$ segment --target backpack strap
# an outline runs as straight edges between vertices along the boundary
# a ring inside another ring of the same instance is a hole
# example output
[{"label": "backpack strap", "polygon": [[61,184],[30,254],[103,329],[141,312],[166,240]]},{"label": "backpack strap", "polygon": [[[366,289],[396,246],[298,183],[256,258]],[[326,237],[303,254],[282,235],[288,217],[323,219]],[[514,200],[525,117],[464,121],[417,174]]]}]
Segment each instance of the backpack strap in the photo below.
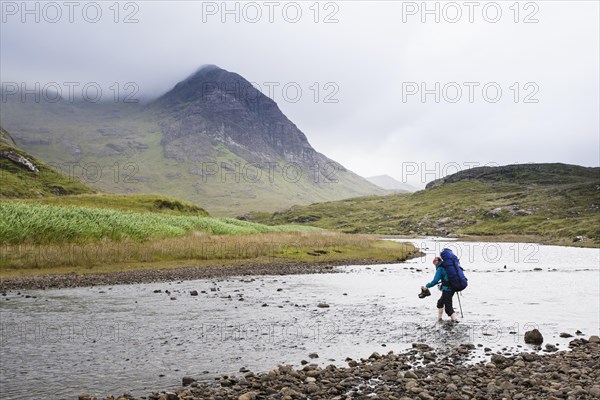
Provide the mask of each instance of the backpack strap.
[{"label": "backpack strap", "polygon": [[[444,280],[444,277],[442,273],[442,277],[441,280],[442,286],[447,286],[445,287],[451,288],[450,284],[448,280]],[[443,268],[444,272],[446,272],[446,279],[448,276],[447,272],[444,266],[440,262],[440,267],[437,268]]]}]

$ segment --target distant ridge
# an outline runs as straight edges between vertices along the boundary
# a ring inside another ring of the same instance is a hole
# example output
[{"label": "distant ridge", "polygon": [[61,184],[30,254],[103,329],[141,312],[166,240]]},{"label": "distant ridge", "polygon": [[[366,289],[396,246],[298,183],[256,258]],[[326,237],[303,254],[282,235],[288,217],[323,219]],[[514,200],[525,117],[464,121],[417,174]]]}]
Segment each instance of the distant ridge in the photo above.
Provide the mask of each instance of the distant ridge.
[{"label": "distant ridge", "polygon": [[409,184],[401,182],[388,175],[379,175],[365,178],[370,182],[384,189],[398,193],[407,193],[414,192],[418,189]]},{"label": "distant ridge", "polygon": [[493,167],[487,166],[467,169],[434,181],[430,182],[426,185],[426,189],[430,189],[441,185],[459,182],[465,180],[474,180],[491,183],[504,183],[527,184],[549,185],[564,184],[600,180],[600,167],[587,167],[558,163],[527,163]]},{"label": "distant ridge", "polygon": [[272,224],[297,223],[354,233],[367,233],[430,236],[450,236],[473,235],[508,241],[519,241],[600,247],[600,168],[554,163],[539,164],[521,164],[493,167],[480,167],[460,172],[429,183],[426,189],[409,194],[396,194],[384,196],[370,196],[340,201],[320,203],[280,211],[271,215],[254,215],[252,221]]}]

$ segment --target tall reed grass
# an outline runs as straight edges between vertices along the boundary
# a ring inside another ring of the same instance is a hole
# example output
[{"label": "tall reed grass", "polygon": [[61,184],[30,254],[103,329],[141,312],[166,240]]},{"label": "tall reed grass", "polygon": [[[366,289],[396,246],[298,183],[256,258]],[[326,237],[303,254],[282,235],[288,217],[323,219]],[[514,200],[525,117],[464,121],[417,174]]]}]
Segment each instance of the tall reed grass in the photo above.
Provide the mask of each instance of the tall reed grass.
[{"label": "tall reed grass", "polygon": [[376,236],[335,233],[324,231],[303,232],[266,233],[243,235],[209,235],[198,233],[176,238],[167,238],[141,242],[127,240],[90,243],[21,244],[0,246],[0,277],[6,277],[27,274],[76,272],[80,273],[113,272],[128,269],[164,268],[170,266],[169,262],[178,262],[179,266],[184,265],[234,265],[247,262],[274,263],[298,262],[303,263],[321,263],[359,260],[386,261],[384,262],[402,261],[417,250],[409,244],[378,240]]},{"label": "tall reed grass", "polygon": [[212,235],[245,235],[249,234],[316,230],[316,228],[288,225],[282,226],[270,226],[227,218],[217,218],[197,216],[180,216],[155,213],[145,213],[107,209],[70,206],[61,206],[7,202],[0,202],[0,244],[8,245],[25,244],[76,243],[82,244],[103,241],[143,241],[186,236],[194,232],[200,232]]}]

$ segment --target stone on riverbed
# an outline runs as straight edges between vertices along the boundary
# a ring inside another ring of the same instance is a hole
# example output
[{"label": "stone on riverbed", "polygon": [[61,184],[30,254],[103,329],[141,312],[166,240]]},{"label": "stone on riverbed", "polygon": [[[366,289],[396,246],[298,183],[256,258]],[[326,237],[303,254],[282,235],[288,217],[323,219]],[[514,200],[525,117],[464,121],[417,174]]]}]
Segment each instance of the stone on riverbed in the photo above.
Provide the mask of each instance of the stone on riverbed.
[{"label": "stone on riverbed", "polygon": [[558,350],[558,348],[554,345],[549,343],[547,344],[546,345],[544,351],[549,352],[553,352]]},{"label": "stone on riverbed", "polygon": [[[447,353],[439,349],[422,350],[423,346],[416,346],[401,353],[375,354],[371,357],[357,361],[347,358],[350,368],[330,365],[323,368],[315,364],[306,365],[298,369],[283,364],[265,373],[253,374],[247,373],[244,377],[222,376],[213,383],[194,383],[193,387],[177,391],[175,397],[168,397],[164,394],[145,397],[150,400],[198,400],[205,399],[244,400],[281,399],[289,400],[330,399],[340,400],[353,399],[378,399],[385,400],[418,399],[424,400],[437,399],[453,400],[486,399],[557,399],[576,400],[599,399],[600,393],[598,359],[600,355],[600,340],[590,336],[590,341],[580,338],[572,341],[571,351],[541,355],[528,353],[509,355],[493,354],[489,363],[468,363],[448,362]],[[422,358],[431,351],[441,362],[422,365]],[[461,345],[465,349],[471,346]],[[111,397],[106,400],[115,400]]]},{"label": "stone on riverbed", "polygon": [[244,394],[243,394],[238,397],[238,400],[252,400],[256,399],[257,395],[257,393],[255,392],[249,392]]},{"label": "stone on riverbed", "polygon": [[543,343],[543,337],[539,330],[535,329],[533,329],[533,330],[525,332],[524,339],[525,343],[529,344],[540,345]]},{"label": "stone on riverbed", "polygon": [[186,376],[182,378],[182,385],[184,386],[188,386],[197,381],[193,378],[188,376]]},{"label": "stone on riverbed", "polygon": [[498,365],[499,364],[501,365],[507,363],[507,358],[503,356],[498,354],[495,354],[491,356],[491,360],[493,363]]}]

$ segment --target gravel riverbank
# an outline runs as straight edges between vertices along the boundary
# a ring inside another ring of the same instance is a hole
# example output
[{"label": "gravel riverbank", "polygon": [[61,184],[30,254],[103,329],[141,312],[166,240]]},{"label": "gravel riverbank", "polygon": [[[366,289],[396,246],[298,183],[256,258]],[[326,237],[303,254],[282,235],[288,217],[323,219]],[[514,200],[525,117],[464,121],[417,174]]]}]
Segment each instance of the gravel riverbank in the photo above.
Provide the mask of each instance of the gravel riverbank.
[{"label": "gravel riverbank", "polygon": [[359,265],[388,264],[393,262],[380,262],[370,259],[356,259],[339,262],[315,263],[281,262],[264,264],[260,263],[252,263],[241,265],[219,266],[195,266],[166,269],[147,269],[101,274],[70,274],[38,275],[4,279],[0,280],[0,291],[28,289],[69,288],[102,285],[110,285],[148,283],[168,281],[178,281],[252,275],[286,275],[328,273],[335,272],[334,266],[347,265]]},{"label": "gravel riverbank", "polygon": [[[339,368],[332,365],[322,368],[306,362],[304,368],[296,370],[289,366],[282,365],[265,373],[256,374],[250,371],[241,371],[240,376],[223,376],[210,383],[198,383],[191,377],[183,377],[181,389],[172,392],[154,393],[140,399],[157,400],[176,400],[223,399],[246,400],[275,399],[289,400],[300,399],[395,399],[399,400],[420,399],[424,400],[437,399],[457,400],[486,399],[560,399],[575,400],[600,398],[600,338],[592,335],[588,340],[580,338],[570,342],[571,351],[562,351],[547,355],[532,353],[521,353],[513,356],[493,355],[491,361],[474,364],[462,363],[474,348],[470,343],[462,345],[442,354],[425,344],[413,344],[413,348],[400,354],[389,353],[382,355],[374,353],[367,359],[353,360],[347,359],[348,367]],[[94,396],[82,395],[79,400],[93,400]],[[128,394],[117,399],[136,399]],[[116,399],[110,395],[107,400]]]}]

